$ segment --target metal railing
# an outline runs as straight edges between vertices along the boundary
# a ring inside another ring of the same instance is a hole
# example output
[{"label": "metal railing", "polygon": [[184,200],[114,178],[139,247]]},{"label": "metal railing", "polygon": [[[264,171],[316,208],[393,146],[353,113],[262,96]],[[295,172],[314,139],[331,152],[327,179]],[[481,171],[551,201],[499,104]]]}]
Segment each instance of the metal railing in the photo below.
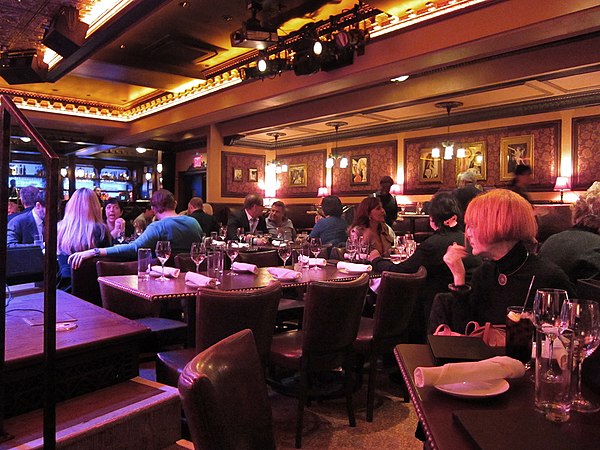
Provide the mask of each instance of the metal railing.
[{"label": "metal railing", "polygon": [[[52,450],[56,448],[56,376],[55,372],[56,340],[56,311],[57,233],[56,226],[58,217],[59,187],[59,157],[8,96],[0,94],[0,236],[7,236],[7,217],[11,127],[11,120],[15,121],[32,141],[41,155],[46,171],[46,214],[44,225],[45,254],[44,259],[44,424],[43,437],[45,450]],[[6,333],[6,271],[0,274],[0,440],[7,440],[12,437],[4,428],[4,385]],[[7,247],[6,239],[0,239],[0,263],[6,267]]]}]

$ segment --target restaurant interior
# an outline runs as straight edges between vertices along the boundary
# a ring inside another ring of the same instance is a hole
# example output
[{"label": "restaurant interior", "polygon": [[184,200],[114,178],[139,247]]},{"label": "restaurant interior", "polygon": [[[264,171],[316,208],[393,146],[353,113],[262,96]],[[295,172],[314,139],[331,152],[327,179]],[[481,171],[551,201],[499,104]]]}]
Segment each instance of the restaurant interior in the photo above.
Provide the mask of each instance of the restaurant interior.
[{"label": "restaurant interior", "polygon": [[[55,226],[66,201],[81,187],[101,189],[103,198],[118,197],[128,214],[138,214],[161,187],[174,193],[179,213],[193,196],[211,205],[216,219],[224,225],[249,193],[263,196],[265,209],[281,199],[298,231],[311,232],[322,196],[337,195],[347,212],[378,190],[382,176],[393,177],[392,193],[403,215],[413,214],[437,192],[454,190],[459,172],[474,169],[484,191],[510,186],[513,176],[512,162],[527,164],[533,169],[528,194],[537,211],[540,241],[571,226],[570,205],[597,180],[600,169],[600,7],[595,0],[334,0],[236,0],[216,2],[205,0],[2,0],[0,26],[0,93],[2,101],[2,202],[19,201],[16,191],[31,184],[54,194],[55,210],[48,219]],[[180,402],[176,389],[137,380],[135,386],[113,385],[111,395],[127,407],[128,423],[99,391],[82,390],[105,415],[101,418],[86,410],[79,415],[91,421],[117,423],[113,436],[103,430],[96,436],[77,421],[77,413],[60,413],[20,411],[40,427],[23,431],[14,442],[48,448],[58,420],[57,440],[70,448],[104,448],[103,439],[131,439],[119,448],[161,448],[191,445],[179,441]],[[366,399],[357,399],[357,428],[348,427],[343,399],[307,407],[303,448],[475,448],[450,419],[435,428],[435,440],[426,428],[425,444],[411,435],[427,413],[401,401],[409,395],[392,383],[378,387],[374,422],[365,422]],[[91,364],[97,372],[108,362],[137,352],[136,332],[130,322],[115,324],[113,340]],[[276,410],[277,448],[294,448],[295,403],[281,397]],[[13,367],[9,381],[47,374],[46,386],[56,382],[52,365],[40,370],[44,349],[40,341],[30,349],[36,370],[5,360],[0,368]],[[429,223],[412,216],[394,222],[394,231],[415,233],[420,241],[432,233]],[[0,431],[17,436],[17,419],[0,410]],[[48,282],[37,282],[45,294],[23,293],[42,301],[49,296]],[[118,377],[136,377],[139,368],[121,366]],[[155,408],[155,415],[131,417],[138,408]],[[109,316],[98,319],[97,329],[111,327]],[[17,346],[7,330],[6,347]],[[0,261],[7,256],[6,246],[0,246]],[[27,391],[25,395],[41,397],[42,391]],[[448,441],[439,440],[450,427]],[[1,219],[0,231],[6,231],[6,220]],[[50,298],[68,300],[55,292]],[[9,439],[0,448],[13,448]],[[456,406],[442,400],[444,409]]]}]

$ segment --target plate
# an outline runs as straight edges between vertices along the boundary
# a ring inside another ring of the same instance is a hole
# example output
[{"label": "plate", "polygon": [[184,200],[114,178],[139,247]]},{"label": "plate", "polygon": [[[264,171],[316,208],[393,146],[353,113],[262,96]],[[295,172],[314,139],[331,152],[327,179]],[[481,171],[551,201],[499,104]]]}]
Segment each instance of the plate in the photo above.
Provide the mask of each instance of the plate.
[{"label": "plate", "polygon": [[434,386],[437,390],[459,398],[485,398],[497,396],[507,391],[511,385],[504,379],[499,379],[497,380],[493,380],[477,382],[466,382]]},{"label": "plate", "polygon": [[[199,286],[196,284],[190,281],[185,281],[185,285],[191,288],[197,288],[206,287],[204,286]],[[216,286],[220,285],[221,283],[218,279],[216,282]]]}]

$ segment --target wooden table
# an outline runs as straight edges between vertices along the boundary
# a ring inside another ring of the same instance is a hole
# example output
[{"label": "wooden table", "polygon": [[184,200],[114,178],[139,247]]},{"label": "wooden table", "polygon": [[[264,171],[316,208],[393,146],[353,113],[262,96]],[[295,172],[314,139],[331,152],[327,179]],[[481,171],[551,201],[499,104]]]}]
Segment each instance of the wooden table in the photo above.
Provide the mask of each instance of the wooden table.
[{"label": "wooden table", "polygon": [[[434,366],[434,362],[428,345],[402,345],[395,347],[395,354],[415,409],[425,432],[426,438],[425,448],[458,450],[483,448],[488,449],[526,448],[530,450],[556,448],[574,449],[597,448],[600,441],[600,413],[590,414],[581,414],[572,412],[570,421],[563,424],[557,424],[547,421],[543,415],[534,410],[534,385],[530,378],[531,371],[520,379],[509,380],[510,388],[507,392],[496,397],[481,399],[461,399],[447,395],[431,387],[417,388],[414,383],[413,373],[415,368],[421,366]],[[586,396],[597,401],[600,396],[585,391]],[[460,423],[464,418],[474,437]]]},{"label": "wooden table", "polygon": [[[179,299],[186,299],[186,314],[188,318],[195,318],[195,299],[199,288],[186,285],[185,280],[185,274],[181,273],[178,278],[160,281],[153,277],[148,280],[141,280],[135,275],[123,275],[99,277],[98,282],[150,302]],[[267,286],[276,281],[269,273],[266,268],[259,268],[257,274],[247,273],[242,273],[232,276],[230,271],[226,270],[217,289],[226,291],[256,289]],[[361,274],[351,274],[340,271],[333,265],[328,265],[317,270],[312,269],[302,269],[302,278],[292,281],[280,281],[282,287],[286,288],[307,286],[311,281],[349,281],[357,278]],[[195,341],[195,320],[188,319],[188,342],[191,346]],[[377,277],[381,275],[370,272],[372,277]]]},{"label": "wooden table", "polygon": [[[146,327],[62,291],[57,291],[57,320],[69,315],[77,319],[75,328],[69,331],[57,332],[56,376],[57,382],[57,402],[138,376],[138,345],[150,332]],[[24,319],[35,322],[43,322],[43,313],[34,310],[43,311],[43,292],[37,288],[11,287],[13,297],[7,305],[6,324],[5,409],[7,417],[42,407],[43,395],[43,326],[31,326]]]}]

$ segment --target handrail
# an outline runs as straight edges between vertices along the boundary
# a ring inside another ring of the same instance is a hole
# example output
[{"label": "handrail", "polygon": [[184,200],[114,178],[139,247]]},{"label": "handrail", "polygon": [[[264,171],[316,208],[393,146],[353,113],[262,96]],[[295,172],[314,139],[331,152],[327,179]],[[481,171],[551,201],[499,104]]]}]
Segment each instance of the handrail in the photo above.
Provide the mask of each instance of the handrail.
[{"label": "handrail", "polygon": [[[8,188],[10,152],[11,118],[15,120],[32,140],[42,156],[46,171],[46,215],[44,229],[45,252],[44,259],[44,417],[43,441],[45,449],[52,450],[56,448],[56,377],[55,373],[56,339],[56,306],[57,236],[56,226],[58,217],[59,193],[59,157],[35,128],[7,95],[0,95],[0,118],[2,125],[0,132],[0,208],[0,236],[7,236],[7,226]],[[5,272],[0,278],[0,439],[10,439],[10,435],[4,431],[4,377],[6,333],[6,277]],[[0,261],[6,268],[6,239],[0,239]]]}]

